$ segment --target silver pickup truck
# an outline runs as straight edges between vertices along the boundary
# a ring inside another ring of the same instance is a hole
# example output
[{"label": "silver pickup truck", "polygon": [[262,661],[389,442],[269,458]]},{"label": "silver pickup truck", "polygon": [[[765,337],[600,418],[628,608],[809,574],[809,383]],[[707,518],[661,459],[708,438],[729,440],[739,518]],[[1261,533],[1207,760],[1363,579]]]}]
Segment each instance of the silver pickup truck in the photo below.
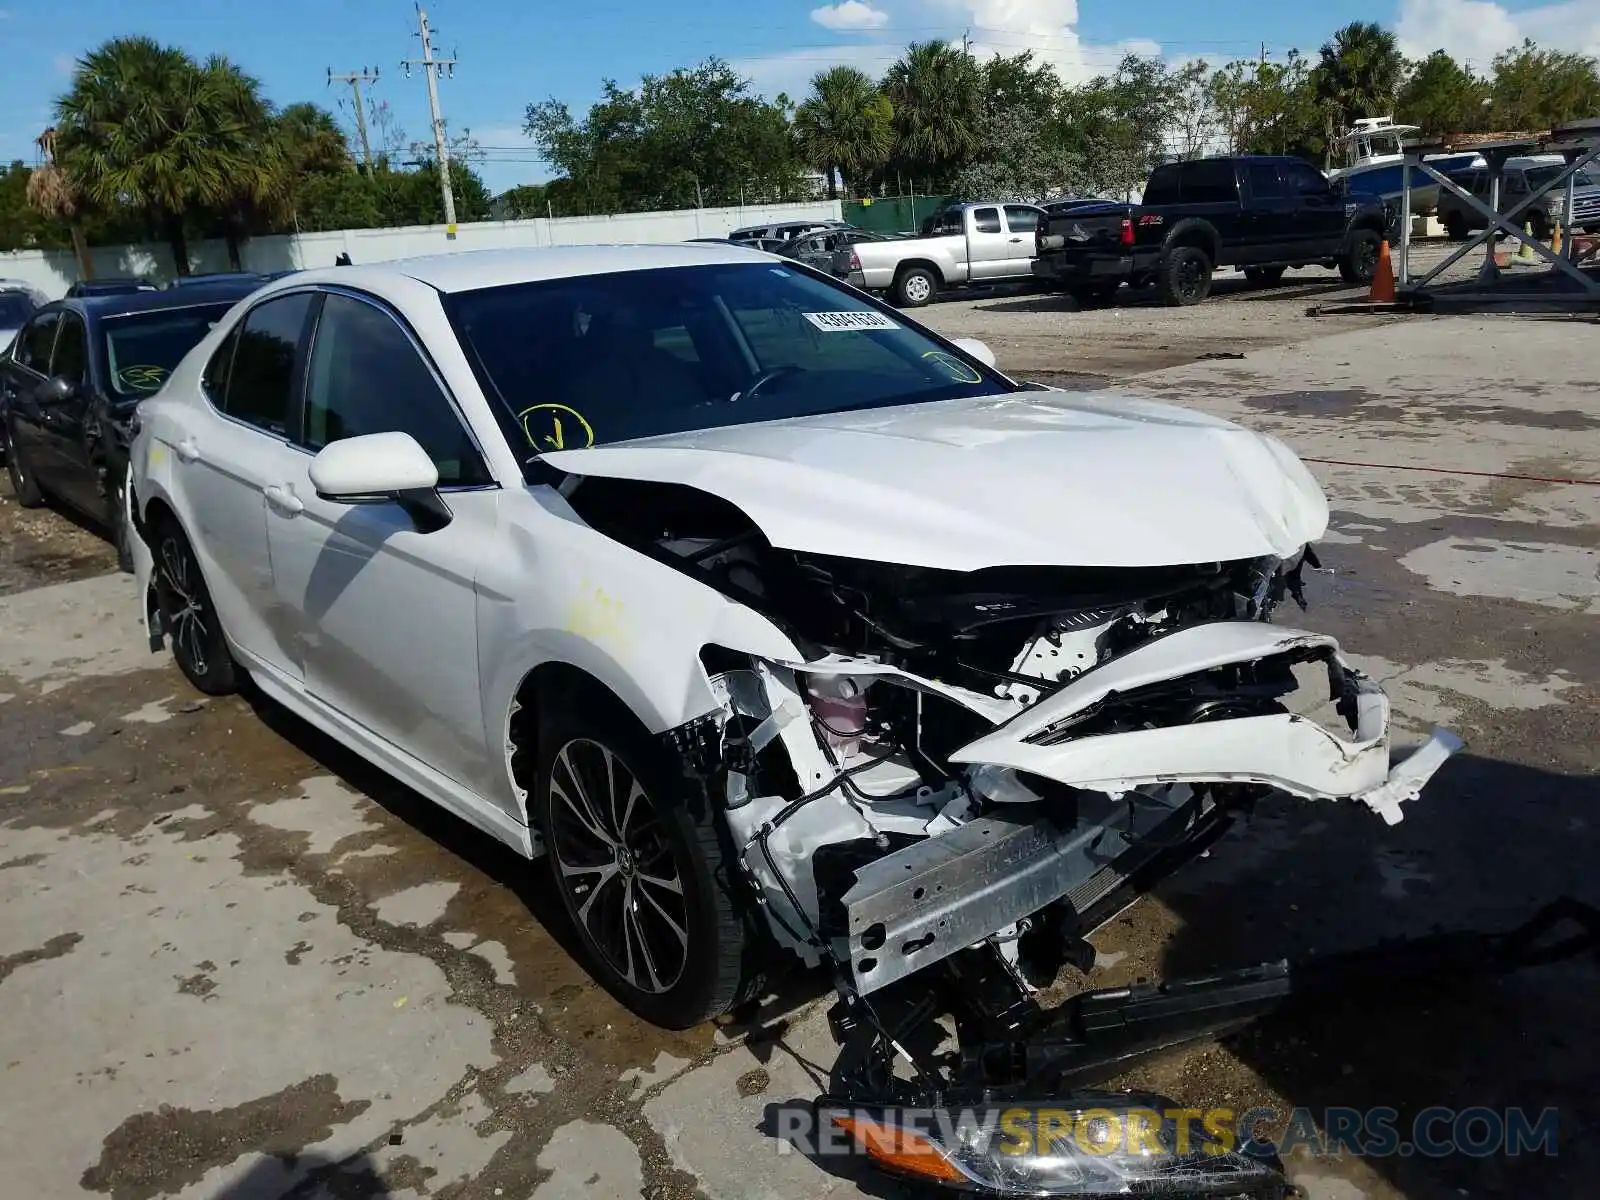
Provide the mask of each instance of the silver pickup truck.
[{"label": "silver pickup truck", "polygon": [[855,249],[861,265],[865,289],[889,292],[895,303],[903,307],[919,307],[930,302],[940,289],[974,283],[1029,278],[1035,249],[1035,232],[1044,210],[1031,205],[978,202],[952,206],[938,215],[928,236],[858,244]]}]

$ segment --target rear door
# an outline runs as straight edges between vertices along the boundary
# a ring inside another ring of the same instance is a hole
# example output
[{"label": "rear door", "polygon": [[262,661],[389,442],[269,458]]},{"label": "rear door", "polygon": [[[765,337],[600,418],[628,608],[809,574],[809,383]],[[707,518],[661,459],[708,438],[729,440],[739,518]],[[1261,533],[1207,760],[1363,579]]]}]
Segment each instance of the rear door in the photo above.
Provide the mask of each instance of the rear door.
[{"label": "rear door", "polygon": [[1220,242],[1216,265],[1240,262],[1241,250],[1249,244],[1249,232],[1244,223],[1234,161],[1229,159],[1203,159],[1182,164],[1182,205],[1169,218],[1168,229],[1176,219],[1189,215],[1204,219],[1216,229]]},{"label": "rear door", "polygon": [[299,677],[286,647],[294,622],[275,600],[267,533],[266,490],[280,481],[297,418],[298,382],[303,374],[305,340],[316,293],[305,291],[275,296],[254,306],[212,355],[200,386],[207,403],[172,414],[172,426],[162,430],[163,442],[148,453],[170,455],[182,502],[180,514],[229,637],[237,648],[292,680]]},{"label": "rear door", "polygon": [[88,360],[88,334],[82,315],[72,310],[62,311],[48,374],[71,385],[71,393],[61,402],[41,411],[43,436],[48,442],[54,488],[63,498],[83,512],[98,517],[105,512],[105,502],[91,455],[89,421],[95,406]]},{"label": "rear door", "polygon": [[966,210],[966,247],[970,278],[975,280],[999,278],[1009,273],[1010,235],[1006,233],[1000,206],[990,205]]},{"label": "rear door", "polygon": [[22,458],[33,477],[48,484],[57,466],[45,416],[45,407],[39,403],[38,388],[49,378],[50,362],[61,313],[61,309],[47,308],[37,313],[18,335],[7,369],[9,434],[14,452]]},{"label": "rear door", "polygon": [[1279,162],[1268,160],[1241,164],[1245,187],[1244,242],[1238,260],[1240,264],[1292,261],[1295,226],[1295,203],[1282,176]]},{"label": "rear door", "polygon": [[1295,201],[1294,227],[1291,241],[1295,261],[1314,261],[1335,256],[1343,249],[1346,220],[1344,196],[1333,187],[1322,173],[1308,163],[1292,159],[1285,164],[1284,174]]},{"label": "rear door", "polygon": [[1003,211],[1008,241],[1008,276],[1029,276],[1036,247],[1036,234],[1044,215],[1042,210],[1030,205],[1005,205]]}]

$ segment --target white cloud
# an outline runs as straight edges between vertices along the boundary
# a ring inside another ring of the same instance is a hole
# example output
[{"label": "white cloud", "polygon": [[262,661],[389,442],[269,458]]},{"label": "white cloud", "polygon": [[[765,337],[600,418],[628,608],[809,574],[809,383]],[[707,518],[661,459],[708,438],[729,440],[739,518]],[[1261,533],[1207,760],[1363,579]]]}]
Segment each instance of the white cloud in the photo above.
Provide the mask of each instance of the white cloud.
[{"label": "white cloud", "polygon": [[882,29],[889,24],[889,14],[859,0],[843,0],[839,3],[814,9],[810,13],[811,20],[825,28],[837,31],[857,31]]},{"label": "white cloud", "polygon": [[[1087,43],[1078,35],[1078,0],[877,0],[882,9],[859,0],[846,0],[812,12],[812,19],[830,28],[867,33],[868,40],[828,47],[811,47],[738,61],[733,65],[754,80],[759,91],[771,97],[782,91],[797,101],[807,93],[811,76],[834,65],[853,65],[878,78],[900,55],[908,42],[942,35],[953,42],[969,31],[972,53],[984,58],[999,54],[1011,56],[1031,49],[1036,61],[1051,63],[1066,82],[1076,84],[1112,70],[1123,54],[1161,55],[1160,43],[1145,38],[1113,43]],[[869,19],[872,25],[829,22]]]},{"label": "white cloud", "polygon": [[1494,56],[1530,38],[1544,47],[1600,55],[1600,6],[1592,0],[1572,0],[1513,11],[1492,0],[1399,0],[1399,14],[1396,29],[1402,50],[1411,57],[1421,57],[1439,48],[1482,72],[1488,70]]}]

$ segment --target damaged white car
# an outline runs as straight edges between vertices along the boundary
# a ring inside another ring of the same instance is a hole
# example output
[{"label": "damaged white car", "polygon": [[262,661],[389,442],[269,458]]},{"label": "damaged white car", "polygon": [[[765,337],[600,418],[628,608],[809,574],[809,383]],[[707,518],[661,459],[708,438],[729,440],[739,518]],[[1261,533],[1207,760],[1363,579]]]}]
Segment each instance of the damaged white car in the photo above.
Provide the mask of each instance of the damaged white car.
[{"label": "damaged white car", "polygon": [[[1300,578],[1329,514],[1314,478],[1282,443],[1220,420],[1153,402],[1024,386],[1001,375],[981,343],[946,341],[856,291],[793,263],[733,247],[698,244],[469,254],[291,275],[243,301],[140,409],[129,500],[153,646],[167,643],[197,688],[223,693],[248,674],[259,689],[471,823],[549,866],[597,980],[649,1021],[684,1028],[738,1004],[782,948],[834,967],[842,993],[863,998],[972,947],[990,947],[997,971],[1019,982],[1050,976],[1133,891],[1194,855],[1251,803],[1355,800],[1392,823],[1457,743],[1444,733],[1398,767],[1390,762],[1387,700],[1324,636],[1265,623]],[[1326,683],[1337,715],[1327,728],[1294,696],[1309,664]]]}]

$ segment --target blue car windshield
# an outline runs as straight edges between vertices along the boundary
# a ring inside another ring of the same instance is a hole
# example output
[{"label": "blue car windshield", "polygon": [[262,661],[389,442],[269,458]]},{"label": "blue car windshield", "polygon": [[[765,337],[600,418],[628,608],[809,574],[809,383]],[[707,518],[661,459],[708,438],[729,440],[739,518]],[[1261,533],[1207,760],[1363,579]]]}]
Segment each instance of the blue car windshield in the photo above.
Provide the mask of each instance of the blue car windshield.
[{"label": "blue car windshield", "polygon": [[448,298],[451,320],[491,399],[498,399],[532,451],[544,452],[759,421],[1003,393],[1015,386],[857,293],[783,264],[754,262],[603,273],[456,293]]}]

